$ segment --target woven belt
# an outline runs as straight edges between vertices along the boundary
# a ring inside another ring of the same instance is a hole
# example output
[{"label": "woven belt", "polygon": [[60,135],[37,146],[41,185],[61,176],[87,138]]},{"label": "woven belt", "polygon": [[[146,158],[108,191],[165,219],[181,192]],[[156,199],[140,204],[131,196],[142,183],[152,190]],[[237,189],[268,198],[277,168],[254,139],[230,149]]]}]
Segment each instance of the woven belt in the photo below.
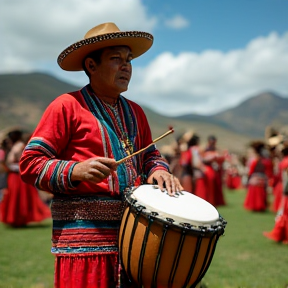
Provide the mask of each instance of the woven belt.
[{"label": "woven belt", "polygon": [[53,220],[62,220],[66,221],[73,220],[111,221],[116,221],[121,219],[125,206],[125,202],[121,200],[110,198],[110,199],[98,197],[69,197],[61,198],[55,197],[52,202],[51,206],[52,216]]}]

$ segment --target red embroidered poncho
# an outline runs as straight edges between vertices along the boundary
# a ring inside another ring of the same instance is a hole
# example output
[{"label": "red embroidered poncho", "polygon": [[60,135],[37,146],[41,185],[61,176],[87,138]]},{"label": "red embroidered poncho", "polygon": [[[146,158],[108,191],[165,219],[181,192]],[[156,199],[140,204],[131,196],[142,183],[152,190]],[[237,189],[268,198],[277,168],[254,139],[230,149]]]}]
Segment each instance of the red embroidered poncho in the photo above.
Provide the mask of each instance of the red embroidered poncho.
[{"label": "red embroidered poncho", "polygon": [[140,185],[156,169],[168,170],[168,166],[155,146],[119,165],[116,172],[101,183],[95,184],[88,182],[72,183],[70,177],[73,167],[78,162],[97,156],[114,158],[118,160],[148,145],[152,142],[150,129],[144,112],[138,105],[121,96],[115,106],[111,106],[99,100],[88,85],[79,91],[62,95],[55,99],[48,107],[25,149],[20,162],[20,169],[23,180],[34,185],[39,189],[48,191],[54,194],[51,207],[53,220],[52,253],[56,253],[55,276],[55,288],[74,287],[80,288],[95,287],[107,288],[114,287],[119,284],[118,271],[118,252],[117,239],[123,208],[123,193],[134,185]]}]

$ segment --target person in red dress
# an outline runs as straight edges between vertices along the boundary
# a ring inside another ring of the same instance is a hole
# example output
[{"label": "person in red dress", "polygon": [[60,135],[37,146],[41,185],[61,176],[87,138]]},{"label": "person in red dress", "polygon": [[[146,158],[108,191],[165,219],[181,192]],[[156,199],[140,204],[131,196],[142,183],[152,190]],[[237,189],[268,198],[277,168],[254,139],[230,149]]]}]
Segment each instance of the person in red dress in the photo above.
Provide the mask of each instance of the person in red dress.
[{"label": "person in red dress", "polygon": [[284,157],[281,161],[279,165],[279,169],[281,172],[281,178],[279,188],[282,192],[282,198],[279,205],[277,214],[276,216],[274,228],[269,232],[263,232],[264,236],[276,242],[281,242],[284,244],[288,244],[288,147],[285,147],[281,150]]},{"label": "person in red dress", "polygon": [[[202,159],[203,157],[203,152],[200,146],[200,138],[197,134],[193,134],[193,135],[187,144],[188,148],[186,151],[182,152],[181,159],[181,164],[186,175],[186,181],[183,182],[182,185],[186,191],[191,192],[197,196],[207,201],[208,201],[208,197],[207,192],[208,191],[206,178],[205,177],[205,166]],[[182,182],[184,177],[182,175]]]},{"label": "person in red dress", "polygon": [[283,181],[285,181],[286,171],[286,170],[288,166],[288,151],[287,147],[284,147],[281,151],[281,155],[279,156],[279,160],[277,164],[276,171],[276,172],[274,176],[273,195],[273,201],[271,207],[272,211],[276,213],[279,211],[282,202],[283,194]]},{"label": "person in red dress", "polygon": [[267,207],[267,187],[268,177],[265,172],[267,171],[266,165],[267,161],[266,161],[265,157],[263,157],[262,153],[265,148],[265,144],[261,141],[256,141],[251,143],[251,146],[254,152],[254,156],[249,163],[248,182],[247,189],[247,193],[244,202],[244,209],[252,211],[265,211]]},{"label": "person in red dress", "polygon": [[[181,169],[181,178],[180,176],[181,185],[183,186],[184,190],[188,192],[193,193],[195,188],[193,184],[193,169],[192,156],[190,148],[194,145],[194,144],[189,140],[193,138],[193,132],[191,135],[190,134],[188,139],[184,140],[185,136],[187,137],[188,132],[187,132],[183,135],[182,140],[183,142],[181,146],[180,152],[180,156],[179,161]],[[184,149],[182,148],[185,147]]]},{"label": "person in red dress", "polygon": [[225,171],[225,180],[226,186],[227,188],[233,190],[242,188],[241,187],[241,175],[239,174],[239,170],[238,170],[236,165],[230,165]]},{"label": "person in red dress", "polygon": [[131,61],[146,52],[153,44],[153,35],[140,31],[122,31],[113,23],[105,23],[94,27],[85,34],[84,38],[65,49],[58,57],[58,63],[62,69],[69,71],[85,71],[89,79],[89,84],[79,90],[61,95],[48,106],[35,130],[22,155],[20,163],[21,174],[24,181],[36,185],[41,191],[48,191],[54,194],[51,206],[53,222],[52,241],[52,251],[55,255],[55,288],[98,288],[129,287],[131,283],[125,279],[118,257],[118,233],[125,204],[125,195],[133,187],[146,183],[150,184],[157,183],[160,189],[165,190],[172,196],[178,191],[183,190],[178,179],[170,173],[168,164],[154,145],[120,164],[116,162],[153,143],[151,132],[144,110],[138,105],[120,94],[127,90],[131,78],[132,68]]},{"label": "person in red dress", "polygon": [[8,133],[8,136],[12,143],[11,150],[8,152],[6,160],[6,166],[8,170],[7,187],[4,193],[3,199],[0,205],[0,218],[1,222],[14,227],[21,227],[33,222],[40,222],[51,217],[51,212],[49,207],[42,201],[36,188],[32,185],[24,182],[21,178],[19,171],[19,161],[25,145],[24,141],[22,139],[22,131],[18,130],[15,130]]},{"label": "person in red dress", "polygon": [[223,167],[222,167],[225,157],[218,150],[216,146],[217,142],[217,138],[213,135],[208,136],[208,143],[204,153],[203,160],[204,165],[205,163],[205,176],[207,180],[207,192],[208,202],[215,206],[219,206],[226,205],[226,202],[224,198],[223,191]]},{"label": "person in red dress", "polygon": [[228,189],[233,190],[241,189],[242,187],[242,175],[244,171],[244,169],[243,165],[241,161],[240,155],[239,155],[235,153],[228,153],[227,151],[225,158],[224,174],[225,184]]}]

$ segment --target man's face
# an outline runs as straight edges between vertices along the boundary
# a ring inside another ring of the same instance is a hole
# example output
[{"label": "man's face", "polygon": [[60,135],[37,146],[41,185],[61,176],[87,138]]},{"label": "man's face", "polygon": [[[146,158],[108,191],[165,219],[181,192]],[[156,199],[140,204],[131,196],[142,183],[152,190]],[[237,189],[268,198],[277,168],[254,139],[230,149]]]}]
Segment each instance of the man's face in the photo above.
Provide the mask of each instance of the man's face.
[{"label": "man's face", "polygon": [[108,96],[115,97],[128,89],[128,85],[130,81],[132,72],[131,59],[132,61],[132,54],[129,47],[125,46],[116,46],[114,47],[109,47],[104,49],[101,56],[101,63],[96,66],[95,73],[91,74],[91,79],[92,85],[96,85],[98,91]]}]

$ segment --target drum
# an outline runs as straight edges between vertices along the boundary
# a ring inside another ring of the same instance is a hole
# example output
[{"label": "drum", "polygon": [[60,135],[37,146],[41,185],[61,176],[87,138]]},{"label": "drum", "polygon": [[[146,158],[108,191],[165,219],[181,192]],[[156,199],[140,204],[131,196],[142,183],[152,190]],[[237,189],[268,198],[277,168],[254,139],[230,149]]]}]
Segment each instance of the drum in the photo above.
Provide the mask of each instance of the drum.
[{"label": "drum", "polygon": [[187,287],[195,287],[203,277],[208,269],[212,259],[218,239],[224,232],[226,222],[212,205],[204,200],[190,193],[183,191],[174,197],[169,196],[167,192],[163,192],[155,186],[151,185],[142,185],[126,193],[127,206],[123,214],[119,234],[119,250],[121,263],[131,281],[139,287],[168,287],[172,288]]}]

